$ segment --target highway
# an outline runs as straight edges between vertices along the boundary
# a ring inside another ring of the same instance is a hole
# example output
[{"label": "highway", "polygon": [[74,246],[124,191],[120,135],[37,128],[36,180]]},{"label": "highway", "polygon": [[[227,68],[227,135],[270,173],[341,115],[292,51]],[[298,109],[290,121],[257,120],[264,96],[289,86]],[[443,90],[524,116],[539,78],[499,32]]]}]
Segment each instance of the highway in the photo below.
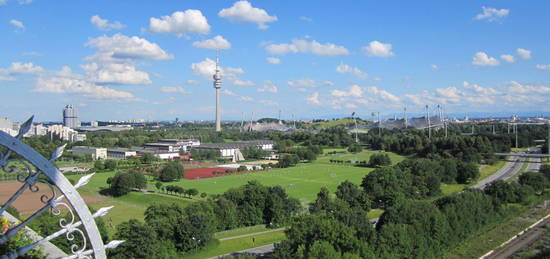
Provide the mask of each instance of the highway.
[{"label": "highway", "polygon": [[[481,189],[482,190],[489,184],[495,181],[500,180],[505,180],[510,178],[519,172],[523,166],[525,158],[515,156],[510,158],[510,160],[506,162],[504,166],[495,173],[478,182],[473,188]],[[530,163],[529,167],[530,166],[535,163]]]}]

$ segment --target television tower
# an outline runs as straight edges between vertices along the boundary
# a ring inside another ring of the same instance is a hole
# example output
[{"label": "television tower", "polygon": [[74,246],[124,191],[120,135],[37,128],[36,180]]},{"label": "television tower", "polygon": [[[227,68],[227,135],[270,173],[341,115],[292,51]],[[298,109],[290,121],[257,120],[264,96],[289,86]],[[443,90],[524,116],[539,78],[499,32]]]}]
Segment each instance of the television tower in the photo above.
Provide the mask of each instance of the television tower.
[{"label": "television tower", "polygon": [[222,83],[221,79],[222,77],[220,72],[219,61],[219,50],[217,51],[216,62],[216,68],[214,76],[213,74],[213,78],[214,80],[213,85],[216,90],[216,108],[215,121],[216,125],[215,128],[216,132],[220,132],[221,130],[221,116],[220,95],[220,90]]}]

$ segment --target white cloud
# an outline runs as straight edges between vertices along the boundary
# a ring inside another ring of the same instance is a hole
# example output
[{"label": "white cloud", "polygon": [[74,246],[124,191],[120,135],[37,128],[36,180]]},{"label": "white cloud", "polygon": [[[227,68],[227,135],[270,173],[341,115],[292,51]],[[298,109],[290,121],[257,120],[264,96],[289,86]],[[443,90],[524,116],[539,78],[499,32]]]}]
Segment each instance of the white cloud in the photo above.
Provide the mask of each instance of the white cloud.
[{"label": "white cloud", "polygon": [[98,28],[98,29],[106,31],[113,30],[118,30],[126,27],[125,26],[125,25],[118,21],[111,23],[106,19],[102,19],[99,15],[95,15],[91,17],[90,22]]},{"label": "white cloud", "polygon": [[241,95],[240,100],[245,102],[249,102],[253,101],[253,98],[249,96],[242,96]]},{"label": "white cloud", "polygon": [[160,90],[165,93],[177,93],[186,95],[191,93],[191,92],[182,87],[167,86],[165,87],[161,87],[161,89]]},{"label": "white cloud", "polygon": [[514,93],[527,94],[550,94],[550,87],[544,86],[538,86],[522,84],[515,81],[511,81],[508,86],[507,90]]},{"label": "white cloud", "polygon": [[15,81],[16,79],[16,78],[9,76],[5,76],[0,74],[0,81]]},{"label": "white cloud", "polygon": [[3,5],[5,5],[7,0],[0,0],[0,6]]},{"label": "white cloud", "polygon": [[436,90],[436,94],[444,98],[448,101],[453,102],[455,103],[460,101],[462,94],[456,87],[448,87],[446,88],[437,88]]},{"label": "white cloud", "polygon": [[519,47],[516,51],[518,56],[523,59],[530,59],[531,57],[531,51],[526,49],[520,48]]},{"label": "white cloud", "polygon": [[319,99],[319,93],[317,92],[312,93],[311,95],[306,98],[307,103],[316,105],[320,105],[321,103]]},{"label": "white cloud", "polygon": [[513,55],[505,54],[503,55],[501,55],[500,58],[505,61],[509,63],[514,63],[516,61],[514,56]]},{"label": "white cloud", "polygon": [[484,66],[495,66],[499,65],[499,61],[494,58],[487,55],[486,53],[482,52],[477,52],[473,57],[472,63],[473,65]]},{"label": "white cloud", "polygon": [[509,15],[510,12],[509,9],[499,9],[487,7],[482,7],[483,12],[481,13],[476,15],[475,18],[477,20],[488,20],[489,22],[498,21]]},{"label": "white cloud", "polygon": [[42,73],[44,70],[42,67],[34,65],[32,62],[24,63],[17,62],[13,62],[9,68],[5,69],[0,69],[0,72],[6,73],[11,75],[28,74],[34,74],[34,75]]},{"label": "white cloud", "polygon": [[431,65],[431,69],[435,71],[439,70],[439,67],[437,65],[433,64]]},{"label": "white cloud", "polygon": [[94,56],[87,58],[90,59],[100,59],[104,61],[112,61],[117,59],[121,60],[128,59],[144,59],[165,60],[174,58],[155,43],[152,43],[143,38],[140,38],[136,36],[131,37],[121,34],[116,34],[111,37],[105,35],[95,38],[90,39],[87,43],[87,45],[98,49],[98,53]]},{"label": "white cloud", "polygon": [[149,30],[156,33],[169,34],[174,34],[179,37],[180,37],[188,33],[193,33],[208,34],[210,31],[210,26],[205,16],[203,16],[202,12],[198,10],[189,9],[185,11],[179,11],[175,12],[170,16],[163,16],[159,19],[154,17],[150,18]]},{"label": "white cloud", "polygon": [[274,22],[279,19],[275,16],[271,16],[263,9],[258,8],[254,7],[247,1],[236,1],[234,5],[229,8],[223,9],[218,13],[219,17],[225,18],[231,21],[256,23],[259,29],[267,29],[269,26],[265,23]]},{"label": "white cloud", "polygon": [[[222,80],[226,80],[234,85],[241,86],[251,86],[255,85],[253,81],[240,79],[239,76],[246,72],[241,68],[224,67],[220,67],[220,71],[222,75]],[[212,80],[212,76],[214,75],[216,66],[216,62],[211,59],[207,58],[200,62],[191,64],[191,69],[194,74],[198,76],[202,77],[207,80]]]},{"label": "white cloud", "polygon": [[346,64],[341,63],[338,67],[337,65],[336,71],[339,73],[346,74],[351,74],[357,77],[362,79],[366,79],[368,76],[368,74],[362,71],[358,68],[356,67],[352,67]]},{"label": "white cloud", "polygon": [[58,72],[56,76],[48,78],[38,78],[34,91],[38,92],[42,92],[62,94],[79,94],[87,97],[99,99],[116,99],[120,100],[133,101],[137,100],[131,92],[120,91],[110,88],[96,85],[81,78],[83,77],[71,73],[70,68],[64,67],[62,71]]},{"label": "white cloud", "polygon": [[200,48],[215,49],[224,50],[222,49],[227,49],[231,48],[231,43],[220,35],[218,35],[213,38],[202,41],[197,41],[193,43],[193,46]]},{"label": "white cloud", "polygon": [[268,63],[273,64],[281,64],[281,60],[279,58],[273,57],[267,57],[266,59]]},{"label": "white cloud", "polygon": [[296,80],[291,80],[287,81],[287,84],[291,87],[293,87],[302,92],[308,91],[306,90],[309,88],[314,88],[318,86],[317,82],[315,80],[311,79],[298,79]]},{"label": "white cloud", "polygon": [[16,27],[18,29],[24,30],[25,28],[25,27],[23,23],[24,22],[18,21],[20,20],[11,19],[9,23]]},{"label": "white cloud", "polygon": [[357,85],[351,85],[347,91],[337,90],[333,90],[329,93],[333,96],[336,97],[362,97],[363,93],[363,92],[362,88]]},{"label": "white cloud", "polygon": [[345,107],[351,109],[356,109],[358,106],[355,104],[351,103],[347,103],[346,102]]},{"label": "white cloud", "polygon": [[18,3],[22,5],[26,4],[30,4],[34,1],[32,0],[18,0]]},{"label": "white cloud", "polygon": [[465,81],[463,83],[464,88],[469,89],[473,91],[477,94],[486,96],[490,95],[494,95],[499,94],[499,93],[500,92],[493,88],[490,88],[482,87],[476,84],[470,84],[469,82]]},{"label": "white cloud", "polygon": [[314,20],[312,18],[304,16],[300,16],[299,19],[307,22],[311,22]]},{"label": "white cloud", "polygon": [[195,80],[189,79],[191,80],[187,80],[184,82],[188,85],[199,85],[200,83],[196,80]]},{"label": "white cloud", "polygon": [[394,56],[394,54],[392,51],[392,44],[387,43],[383,43],[375,40],[376,41],[371,41],[368,46],[363,46],[362,49],[365,54],[369,56],[383,57],[387,57]]},{"label": "white cloud", "polygon": [[334,86],[335,84],[335,83],[329,80],[326,80],[322,82],[323,85],[328,86]]},{"label": "white cloud", "polygon": [[349,51],[345,47],[336,45],[332,43],[328,43],[322,44],[314,40],[313,41],[299,40],[292,40],[292,43],[270,44],[266,46],[266,51],[274,55],[282,55],[290,53],[304,53],[313,54],[319,56],[329,56],[348,55]]},{"label": "white cloud", "polygon": [[238,96],[237,94],[229,90],[225,89],[224,89],[220,92],[223,94],[230,96]]},{"label": "white cloud", "polygon": [[278,88],[277,87],[272,81],[268,80],[266,80],[265,82],[264,80],[262,87],[258,88],[257,89],[258,92],[263,92],[276,93],[278,92]]},{"label": "white cloud", "polygon": [[392,102],[396,103],[400,102],[400,98],[384,90],[381,90],[376,87],[368,87],[367,90],[367,92],[373,95],[375,95],[379,97],[383,100]]},{"label": "white cloud", "polygon": [[148,74],[145,72],[137,70],[134,65],[130,64],[109,63],[105,64],[90,63],[81,66],[87,73],[89,80],[98,83],[125,84],[135,85],[144,84],[148,84],[152,83]]},{"label": "white cloud", "polygon": [[543,70],[550,70],[550,64],[537,64],[536,67],[536,69]]}]

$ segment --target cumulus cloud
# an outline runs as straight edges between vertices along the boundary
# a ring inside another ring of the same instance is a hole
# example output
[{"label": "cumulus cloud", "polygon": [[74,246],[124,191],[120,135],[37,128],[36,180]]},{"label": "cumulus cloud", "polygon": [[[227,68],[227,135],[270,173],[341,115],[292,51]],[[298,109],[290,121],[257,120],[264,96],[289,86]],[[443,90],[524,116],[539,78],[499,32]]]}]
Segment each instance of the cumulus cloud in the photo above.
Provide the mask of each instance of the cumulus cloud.
[{"label": "cumulus cloud", "polygon": [[35,65],[31,62],[25,63],[18,62],[14,62],[12,63],[11,63],[10,67],[6,69],[0,69],[0,73],[3,73],[11,75],[30,74],[36,75],[41,73],[45,70],[42,67]]},{"label": "cumulus cloud", "polygon": [[500,92],[493,88],[482,87],[476,84],[470,84],[469,82],[465,81],[463,83],[463,87],[471,90],[478,94],[486,96],[492,95],[496,95],[500,93]]},{"label": "cumulus cloud", "polygon": [[340,65],[336,67],[336,71],[339,73],[346,74],[351,74],[357,77],[362,79],[366,79],[368,76],[368,74],[362,71],[358,68],[356,67],[352,67],[346,64],[341,63]]},{"label": "cumulus cloud", "polygon": [[519,47],[516,51],[518,56],[523,59],[530,59],[531,57],[531,51],[526,49],[520,48]]},{"label": "cumulus cloud", "polygon": [[295,88],[300,91],[303,92],[307,91],[308,88],[314,88],[318,86],[317,82],[315,80],[305,78],[307,79],[303,79],[291,80],[287,81],[287,84],[291,87]]},{"label": "cumulus cloud", "polygon": [[150,42],[146,39],[135,36],[129,37],[122,34],[116,34],[110,37],[105,35],[95,38],[90,39],[87,43],[87,46],[93,47],[98,49],[98,53],[94,56],[93,56],[88,59],[97,59],[97,58],[105,60],[109,59],[142,59],[165,60],[174,58],[155,43]]},{"label": "cumulus cloud", "polygon": [[473,57],[472,63],[473,65],[482,66],[495,66],[499,65],[499,61],[496,59],[487,55],[486,53],[482,52],[477,52]]},{"label": "cumulus cloud", "polygon": [[329,80],[326,80],[322,82],[323,85],[328,86],[334,86],[335,84],[335,83]]},{"label": "cumulus cloud", "polygon": [[303,21],[310,22],[314,21],[313,20],[312,18],[304,16],[300,16],[299,19]]},{"label": "cumulus cloud", "polygon": [[445,88],[440,88],[436,89],[436,94],[441,97],[442,97],[451,102],[455,102],[455,103],[460,101],[462,93],[455,87],[449,87]]},{"label": "cumulus cloud", "polygon": [[266,59],[268,63],[273,64],[281,64],[281,60],[279,58],[273,57],[267,57]]},{"label": "cumulus cloud", "polygon": [[[220,67],[220,71],[222,75],[222,80],[228,80],[231,84],[239,86],[251,86],[255,85],[253,81],[240,79],[239,76],[246,72],[241,68],[224,67]],[[216,62],[211,59],[207,58],[200,62],[191,64],[191,69],[193,73],[198,76],[202,77],[207,80],[212,80],[212,76],[214,75],[216,66]]]},{"label": "cumulus cloud", "polygon": [[90,22],[98,28],[98,29],[106,31],[113,30],[118,30],[126,27],[125,26],[125,25],[118,21],[111,23],[106,19],[102,19],[99,15],[95,15],[91,17]]},{"label": "cumulus cloud", "polygon": [[245,102],[249,102],[253,101],[253,98],[249,96],[240,96],[239,100],[240,98],[240,100]]},{"label": "cumulus cloud", "polygon": [[502,60],[503,60],[509,63],[514,63],[516,61],[514,56],[513,55],[505,54],[500,56]]},{"label": "cumulus cloud", "polygon": [[431,65],[431,69],[435,71],[439,70],[439,67],[437,65],[433,64]]},{"label": "cumulus cloud", "polygon": [[77,94],[96,99],[113,99],[129,101],[133,101],[137,100],[131,92],[120,91],[110,88],[97,85],[84,79],[81,75],[72,74],[70,68],[65,67],[59,72],[55,76],[47,78],[39,78],[34,89],[37,92],[41,92],[63,94]]},{"label": "cumulus cloud", "polygon": [[349,50],[342,46],[339,46],[332,43],[327,43],[323,44],[316,41],[296,40],[292,40],[292,43],[270,44],[266,46],[266,51],[274,55],[282,55],[290,53],[304,53],[311,54],[319,56],[330,56],[347,55],[349,54]]},{"label": "cumulus cloud", "polygon": [[16,29],[24,30],[25,28],[24,24],[22,24],[24,23],[18,20],[12,19],[11,19],[9,23],[14,26],[16,27]]},{"label": "cumulus cloud", "polygon": [[224,50],[222,49],[227,49],[231,48],[231,43],[220,35],[218,35],[213,38],[202,41],[197,41],[193,43],[193,46],[200,48],[215,49]]},{"label": "cumulus cloud", "polygon": [[511,81],[508,86],[507,90],[514,93],[527,94],[550,94],[550,87],[544,86],[537,86],[525,84],[521,84],[521,83],[515,81]]},{"label": "cumulus cloud", "polygon": [[275,16],[271,16],[263,9],[258,8],[254,7],[247,1],[237,1],[229,8],[225,8],[218,12],[219,17],[225,18],[231,21],[242,22],[247,22],[256,23],[258,26],[258,28],[263,30],[268,28],[267,23],[276,21],[279,19]]},{"label": "cumulus cloud", "polygon": [[336,97],[362,97],[363,93],[363,92],[362,88],[357,85],[353,85],[349,87],[347,91],[339,90],[333,90],[329,93],[333,96]]},{"label": "cumulus cloud", "polygon": [[186,95],[192,93],[186,89],[182,87],[168,86],[164,87],[160,87],[162,88],[160,90],[165,93],[177,93]]},{"label": "cumulus cloud", "polygon": [[534,67],[536,67],[536,69],[541,70],[550,70],[550,64],[538,64]]},{"label": "cumulus cloud", "polygon": [[320,105],[321,103],[319,99],[319,93],[317,92],[312,93],[311,95],[306,98],[307,103],[316,105]]},{"label": "cumulus cloud", "polygon": [[510,12],[509,9],[499,9],[488,7],[482,7],[483,12],[481,13],[476,15],[475,18],[477,20],[486,20],[490,22],[498,21],[504,18],[509,15]]},{"label": "cumulus cloud", "polygon": [[107,63],[107,64],[90,63],[81,66],[87,73],[88,76],[91,81],[98,83],[125,84],[135,85],[142,84],[148,84],[152,83],[148,74],[145,72],[137,70],[134,65],[130,64]]},{"label": "cumulus cloud", "polygon": [[265,82],[264,80],[262,87],[258,88],[257,89],[258,92],[263,92],[276,93],[278,92],[278,88],[277,87],[272,81],[268,80],[266,80]]},{"label": "cumulus cloud", "polygon": [[388,57],[396,55],[392,52],[392,44],[387,43],[383,43],[375,40],[370,42],[369,45],[365,46],[362,47],[362,51],[367,55],[369,56],[382,57]]},{"label": "cumulus cloud", "polygon": [[367,90],[368,93],[379,97],[383,100],[396,103],[400,102],[400,98],[392,94],[385,90],[377,89],[379,88],[372,86],[374,87],[368,87]]},{"label": "cumulus cloud", "polygon": [[185,83],[188,85],[199,85],[200,83],[196,80],[188,79],[190,80],[186,80]]},{"label": "cumulus cloud", "polygon": [[149,31],[157,33],[166,34],[174,34],[178,37],[182,37],[184,35],[188,33],[192,33],[207,34],[210,32],[210,26],[205,16],[203,16],[202,12],[198,10],[189,9],[185,11],[178,11],[169,16],[163,16],[160,18],[156,18],[154,17],[150,18]]}]

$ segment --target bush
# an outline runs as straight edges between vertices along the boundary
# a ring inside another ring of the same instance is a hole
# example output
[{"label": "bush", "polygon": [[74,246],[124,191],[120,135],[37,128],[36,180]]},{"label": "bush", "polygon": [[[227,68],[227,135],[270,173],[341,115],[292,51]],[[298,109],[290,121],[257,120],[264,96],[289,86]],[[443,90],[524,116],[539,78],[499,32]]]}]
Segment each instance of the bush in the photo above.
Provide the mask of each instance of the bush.
[{"label": "bush", "polygon": [[363,148],[359,145],[357,144],[353,144],[349,146],[347,150],[352,153],[357,153],[362,152]]},{"label": "bush", "polygon": [[368,163],[370,167],[374,167],[387,166],[392,164],[391,160],[388,154],[384,153],[378,153],[370,156],[369,161],[369,163]]}]

